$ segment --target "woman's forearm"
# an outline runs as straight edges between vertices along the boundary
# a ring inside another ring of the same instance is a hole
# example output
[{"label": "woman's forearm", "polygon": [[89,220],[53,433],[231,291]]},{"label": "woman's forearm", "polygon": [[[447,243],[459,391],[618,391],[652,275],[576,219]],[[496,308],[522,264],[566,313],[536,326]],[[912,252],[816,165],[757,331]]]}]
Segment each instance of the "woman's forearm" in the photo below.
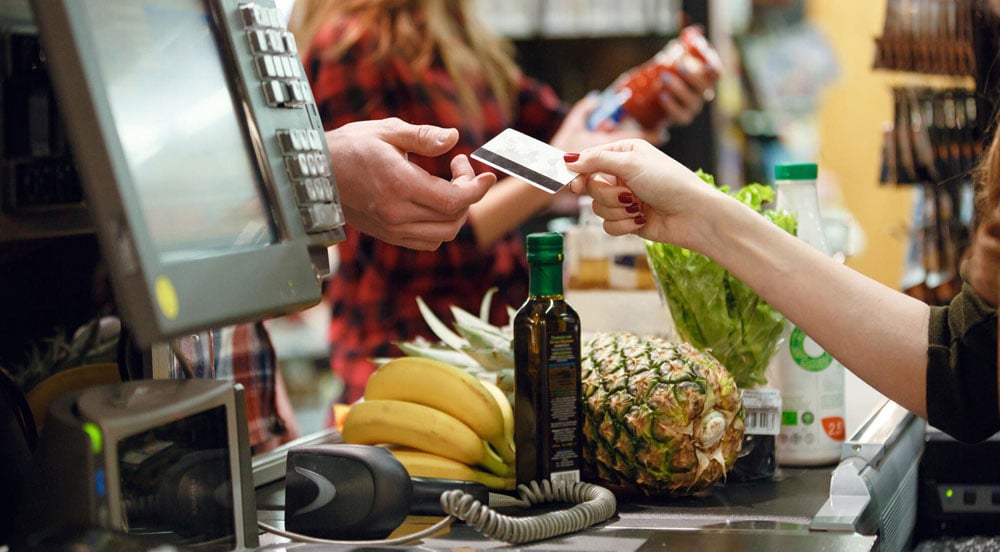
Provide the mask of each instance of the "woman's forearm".
[{"label": "woman's forearm", "polygon": [[730,198],[720,195],[715,216],[697,218],[705,227],[695,248],[717,261],[759,294],[855,374],[906,408],[921,416],[926,416],[926,377],[929,306],[886,286],[831,259]]}]

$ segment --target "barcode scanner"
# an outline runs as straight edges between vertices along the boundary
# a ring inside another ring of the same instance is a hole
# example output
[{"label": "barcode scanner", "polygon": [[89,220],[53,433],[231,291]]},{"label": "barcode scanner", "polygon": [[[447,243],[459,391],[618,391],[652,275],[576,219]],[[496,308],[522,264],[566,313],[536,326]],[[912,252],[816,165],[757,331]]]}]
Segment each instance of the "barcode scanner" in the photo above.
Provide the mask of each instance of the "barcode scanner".
[{"label": "barcode scanner", "polygon": [[449,479],[411,478],[402,464],[386,448],[364,445],[337,444],[292,448],[287,455],[285,483],[285,529],[296,533],[322,539],[373,540],[385,538],[404,521],[407,515],[446,515],[440,504],[440,495],[447,490],[460,489],[487,503],[489,491],[483,484]]}]

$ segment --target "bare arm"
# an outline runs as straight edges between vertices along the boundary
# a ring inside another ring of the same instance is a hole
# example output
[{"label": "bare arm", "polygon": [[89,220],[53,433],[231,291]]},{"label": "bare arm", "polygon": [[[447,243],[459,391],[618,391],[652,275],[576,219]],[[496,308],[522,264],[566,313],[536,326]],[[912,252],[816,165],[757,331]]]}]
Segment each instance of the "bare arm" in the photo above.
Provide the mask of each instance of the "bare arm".
[{"label": "bare arm", "polygon": [[691,224],[703,227],[704,239],[697,243],[696,248],[728,269],[863,380],[914,413],[926,417],[926,377],[929,309],[927,305],[865,276],[835,261],[792,236],[741,204],[720,193],[708,210],[714,216],[699,218]]},{"label": "bare arm", "polygon": [[[582,152],[578,161],[569,163],[569,169],[583,173],[611,173],[615,177],[594,175],[578,178],[573,184],[573,191],[590,193],[594,198],[594,211],[605,220],[605,230],[614,235],[633,233],[648,239],[672,243],[703,253],[731,271],[859,377],[917,415],[926,416],[926,376],[929,311],[927,305],[879,283],[831,259],[787,233],[731,197],[708,186],[687,169],[643,141],[628,141]],[[625,210],[634,203],[641,205],[640,217]]]}]

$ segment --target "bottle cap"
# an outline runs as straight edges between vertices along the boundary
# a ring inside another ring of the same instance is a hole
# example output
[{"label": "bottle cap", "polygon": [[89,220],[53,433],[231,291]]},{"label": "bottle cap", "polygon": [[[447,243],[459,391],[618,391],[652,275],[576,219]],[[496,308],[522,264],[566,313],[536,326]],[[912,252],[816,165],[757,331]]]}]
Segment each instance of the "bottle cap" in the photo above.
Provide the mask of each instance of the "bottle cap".
[{"label": "bottle cap", "polygon": [[818,175],[818,168],[816,163],[789,163],[787,164],[777,164],[775,167],[775,174],[776,180],[815,180]]},{"label": "bottle cap", "polygon": [[561,262],[563,258],[563,238],[562,234],[555,232],[545,232],[543,233],[534,233],[530,234],[526,237],[527,257],[528,263],[537,261],[546,262]]}]

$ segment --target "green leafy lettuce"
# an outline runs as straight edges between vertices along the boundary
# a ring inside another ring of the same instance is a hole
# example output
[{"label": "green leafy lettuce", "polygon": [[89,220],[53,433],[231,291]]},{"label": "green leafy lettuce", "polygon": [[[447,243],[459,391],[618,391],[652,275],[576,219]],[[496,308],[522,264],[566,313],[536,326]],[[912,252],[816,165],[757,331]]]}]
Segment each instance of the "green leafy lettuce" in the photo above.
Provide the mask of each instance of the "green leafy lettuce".
[{"label": "green leafy lettuce", "polygon": [[[700,349],[708,349],[732,374],[737,385],[742,388],[752,388],[766,383],[765,371],[784,328],[785,318],[727,270],[701,254],[673,245],[647,241],[646,248],[651,265],[669,309],[679,336]],[[763,207],[774,200],[774,188],[756,183],[749,184],[734,192],[727,186],[717,187],[712,176],[699,170],[698,175],[708,184],[736,198],[788,232],[796,234],[797,221],[792,213]]]}]

